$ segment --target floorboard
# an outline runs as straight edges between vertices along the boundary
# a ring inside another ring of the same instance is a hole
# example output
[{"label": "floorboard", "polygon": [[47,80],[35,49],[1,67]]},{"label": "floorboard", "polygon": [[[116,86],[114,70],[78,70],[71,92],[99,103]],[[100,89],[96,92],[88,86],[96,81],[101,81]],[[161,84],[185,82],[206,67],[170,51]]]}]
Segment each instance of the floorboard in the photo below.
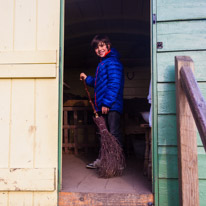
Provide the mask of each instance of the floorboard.
[{"label": "floorboard", "polygon": [[[125,193],[136,194],[134,193],[143,194],[151,194],[151,182],[143,174],[143,162],[135,158],[131,158],[127,159],[127,165],[126,169],[121,177],[116,177],[107,179],[99,178],[96,169],[86,169],[86,164],[92,161],[92,156],[81,155],[77,156],[70,154],[63,154],[63,185],[62,192],[80,192],[111,193]],[[95,159],[94,156],[93,160]]]}]

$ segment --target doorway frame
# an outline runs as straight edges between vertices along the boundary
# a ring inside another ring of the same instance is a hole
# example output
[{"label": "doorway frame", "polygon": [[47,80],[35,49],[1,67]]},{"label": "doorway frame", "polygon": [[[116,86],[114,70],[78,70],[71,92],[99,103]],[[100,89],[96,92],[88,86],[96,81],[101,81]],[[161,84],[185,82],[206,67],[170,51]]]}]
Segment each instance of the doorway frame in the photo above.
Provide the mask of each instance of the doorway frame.
[{"label": "doorway frame", "polygon": [[[157,14],[156,0],[150,0],[150,54],[151,54],[150,58],[151,64],[150,68],[152,84],[152,128],[151,132],[152,136],[152,192],[154,195],[154,201],[155,205],[159,205],[159,201],[158,188],[159,188],[158,181],[158,153],[157,149],[158,143],[157,141],[158,137],[157,110],[158,106],[157,95],[157,73],[156,42],[157,42],[156,35],[156,23],[153,22],[153,14]],[[59,47],[60,45],[59,52],[59,92],[58,119],[58,194],[62,188],[62,137],[63,115],[63,71],[64,63],[63,65],[64,57],[64,28],[65,6],[65,0],[60,0],[60,22],[59,43]]]},{"label": "doorway frame", "polygon": [[62,135],[63,117],[63,80],[64,62],[64,23],[65,5],[65,0],[60,0],[60,22],[59,41],[59,75],[58,73],[59,79],[59,83],[58,94],[59,98],[58,103],[58,159],[58,195],[62,188]]},{"label": "doorway frame", "polygon": [[157,33],[156,35],[157,30],[156,21],[157,9],[157,5],[156,0],[150,0],[150,35],[151,55],[151,70],[152,90],[152,191],[154,195],[154,203],[155,205],[159,205],[159,191],[158,193],[159,188],[159,184],[158,178],[159,180],[158,173],[158,124],[157,120],[158,110],[157,89],[157,47],[156,49],[157,41]]}]

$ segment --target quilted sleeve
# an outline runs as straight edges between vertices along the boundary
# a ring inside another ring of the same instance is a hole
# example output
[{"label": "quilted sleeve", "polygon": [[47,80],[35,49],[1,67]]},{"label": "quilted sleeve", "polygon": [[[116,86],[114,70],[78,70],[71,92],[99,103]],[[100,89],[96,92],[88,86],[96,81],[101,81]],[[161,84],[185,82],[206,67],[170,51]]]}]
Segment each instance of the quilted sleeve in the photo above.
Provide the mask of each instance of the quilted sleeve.
[{"label": "quilted sleeve", "polygon": [[94,87],[94,81],[95,83],[94,77],[90,76],[87,76],[87,77],[85,81],[88,86],[93,87]]}]

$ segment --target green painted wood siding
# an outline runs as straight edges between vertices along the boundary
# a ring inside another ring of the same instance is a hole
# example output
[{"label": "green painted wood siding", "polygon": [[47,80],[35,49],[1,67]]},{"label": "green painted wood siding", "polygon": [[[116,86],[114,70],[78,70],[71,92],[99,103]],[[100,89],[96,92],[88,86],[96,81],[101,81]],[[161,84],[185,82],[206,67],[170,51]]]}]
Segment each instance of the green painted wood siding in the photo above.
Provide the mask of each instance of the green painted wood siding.
[{"label": "green painted wood siding", "polygon": [[166,22],[162,22],[157,25],[157,41],[159,42],[163,42],[163,48],[158,50],[162,52],[165,51],[172,51],[199,50],[204,50],[206,47],[206,40],[205,36],[206,32],[206,21],[204,20],[194,20],[196,21],[191,20],[189,21],[182,21]]},{"label": "green painted wood siding", "polygon": [[199,19],[206,18],[206,1],[204,0],[157,0],[157,14],[158,12],[157,20],[160,21],[176,20],[193,19]]},{"label": "green painted wood siding", "polygon": [[[195,66],[195,76],[201,91],[206,100],[206,0],[152,0],[156,5],[157,24],[155,24],[156,30],[156,36],[154,41],[159,42],[163,42],[163,48],[156,50],[156,63],[156,67],[157,77],[156,82],[157,86],[156,90],[157,96],[157,134],[158,170],[158,205],[163,206],[179,206],[178,173],[177,142],[176,119],[176,107],[175,84],[175,65],[174,56],[189,56],[193,59]],[[198,157],[199,190],[200,200],[200,206],[204,206],[206,201],[206,156],[198,133],[197,131]]]},{"label": "green painted wood siding", "polygon": [[195,76],[198,82],[199,81],[206,81],[206,51],[181,51],[179,52],[174,52],[158,53],[157,56],[158,62],[157,60],[158,74],[158,82],[175,82],[175,72],[174,61],[174,57],[180,55],[180,54],[184,56],[189,56],[193,59],[195,66]]}]

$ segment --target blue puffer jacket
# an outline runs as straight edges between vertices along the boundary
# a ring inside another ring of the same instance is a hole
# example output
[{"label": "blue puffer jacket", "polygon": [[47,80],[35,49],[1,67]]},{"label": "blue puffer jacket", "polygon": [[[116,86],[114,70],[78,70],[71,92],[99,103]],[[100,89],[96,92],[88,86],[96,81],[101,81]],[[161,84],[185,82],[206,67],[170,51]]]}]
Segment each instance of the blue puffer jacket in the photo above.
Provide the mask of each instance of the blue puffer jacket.
[{"label": "blue puffer jacket", "polygon": [[104,57],[102,58],[100,63],[98,65],[97,70],[96,68],[95,78],[91,76],[87,76],[86,81],[87,85],[94,87],[95,103],[95,107],[97,111],[101,111],[102,106],[106,106],[106,107],[110,108],[110,111],[117,111],[121,113],[122,113],[123,109],[123,99],[124,77],[124,72],[123,67],[119,60],[119,54],[113,47],[110,52]]}]

